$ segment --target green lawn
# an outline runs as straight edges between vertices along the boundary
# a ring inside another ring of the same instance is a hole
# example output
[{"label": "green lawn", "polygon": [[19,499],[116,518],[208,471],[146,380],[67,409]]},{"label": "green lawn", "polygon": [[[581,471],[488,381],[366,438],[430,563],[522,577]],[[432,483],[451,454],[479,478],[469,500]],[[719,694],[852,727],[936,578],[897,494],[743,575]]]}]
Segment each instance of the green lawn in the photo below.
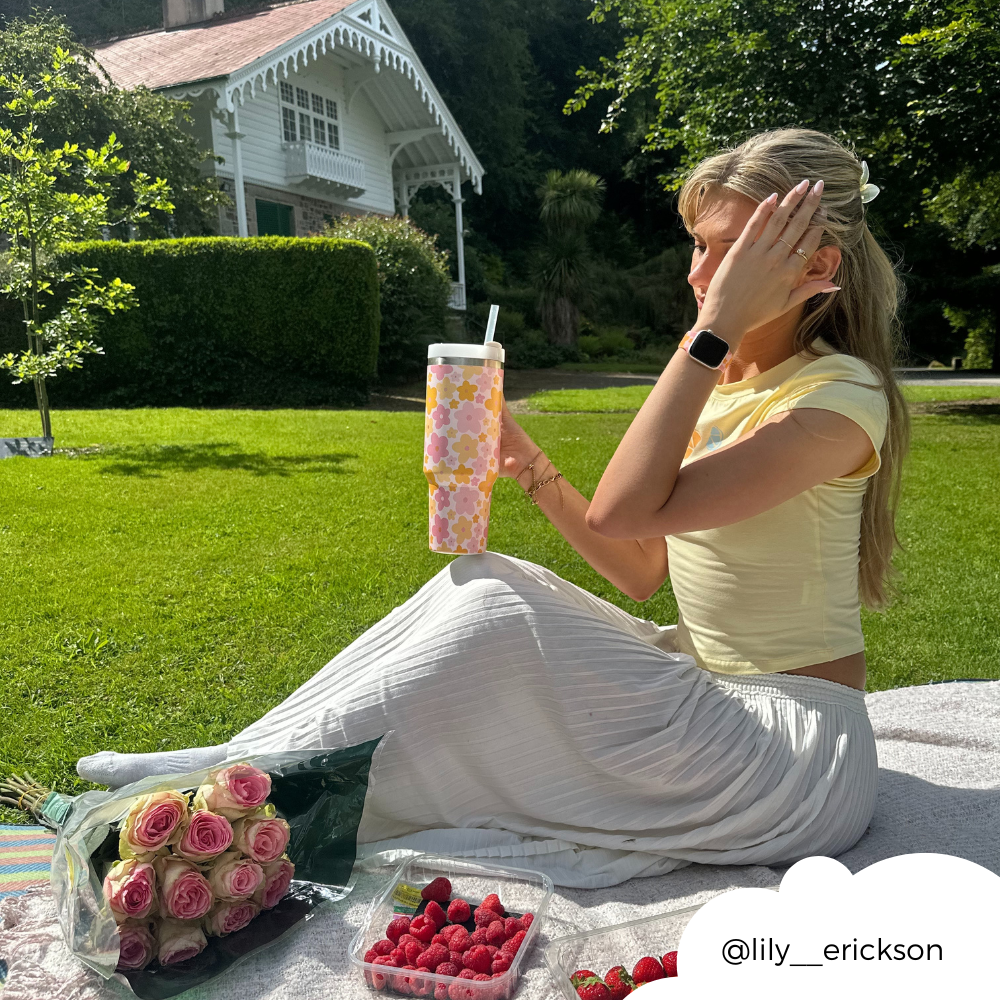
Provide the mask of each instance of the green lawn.
[{"label": "green lawn", "polygon": [[[543,412],[633,412],[641,406],[652,389],[652,385],[636,385],[601,389],[578,389],[537,392],[523,403],[528,409]],[[940,387],[920,386],[907,386],[903,388],[904,395],[909,402],[922,402],[971,400],[1000,397],[1000,386],[980,386],[966,387],[945,385]]]},{"label": "green lawn", "polygon": [[[72,766],[78,756],[107,746],[142,751],[223,741],[299,685],[353,638],[418,589],[447,560],[426,549],[426,493],[419,467],[422,414],[355,411],[200,411],[172,410],[59,412],[53,416],[58,447],[76,450],[47,460],[0,461],[0,642],[4,651],[0,683],[0,774],[24,768],[67,791],[77,786]],[[901,521],[903,600],[885,615],[867,617],[872,689],[953,677],[1000,677],[1000,517],[995,488],[1000,478],[1000,417],[917,416]],[[490,539],[492,549],[536,560],[635,613],[666,623],[677,611],[668,585],[642,607],[621,596],[586,566],[509,481],[498,483]],[[522,421],[573,483],[589,494],[630,419],[628,414],[528,414]],[[35,413],[0,411],[3,434],[35,434]]]}]

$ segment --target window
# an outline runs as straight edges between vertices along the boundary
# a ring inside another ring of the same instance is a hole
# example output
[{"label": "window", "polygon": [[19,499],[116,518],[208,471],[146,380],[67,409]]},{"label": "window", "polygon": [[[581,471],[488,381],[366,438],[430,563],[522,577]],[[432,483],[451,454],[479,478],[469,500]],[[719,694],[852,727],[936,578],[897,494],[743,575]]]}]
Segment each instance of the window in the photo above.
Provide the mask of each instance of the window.
[{"label": "window", "polygon": [[[339,109],[337,101],[282,81],[279,88],[283,138],[285,142],[305,141],[340,150]],[[298,112],[293,108],[306,109]]]},{"label": "window", "polygon": [[259,235],[294,236],[294,220],[292,206],[256,199],[257,229]]}]

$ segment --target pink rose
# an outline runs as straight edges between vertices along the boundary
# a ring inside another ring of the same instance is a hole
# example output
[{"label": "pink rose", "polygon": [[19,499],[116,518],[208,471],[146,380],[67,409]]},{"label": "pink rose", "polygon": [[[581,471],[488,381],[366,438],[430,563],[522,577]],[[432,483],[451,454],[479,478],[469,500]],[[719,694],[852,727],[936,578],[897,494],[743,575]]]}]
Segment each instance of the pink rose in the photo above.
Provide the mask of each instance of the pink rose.
[{"label": "pink rose", "polygon": [[188,797],[180,792],[171,790],[139,796],[133,802],[124,820],[119,836],[119,855],[124,859],[135,857],[145,860],[171,841],[180,824],[188,812]]},{"label": "pink rose", "polygon": [[264,909],[273,908],[286,894],[294,874],[294,865],[287,857],[283,857],[263,868],[264,881],[260,888],[256,891],[253,898],[256,903]]},{"label": "pink rose", "polygon": [[252,896],[264,885],[265,877],[263,869],[253,861],[246,859],[237,851],[231,851],[219,856],[208,873],[208,881],[212,891],[218,899],[229,902],[247,899]]},{"label": "pink rose", "polygon": [[207,934],[221,937],[240,930],[249,924],[260,912],[260,907],[255,902],[248,900],[234,902],[218,902],[204,921],[204,928]]},{"label": "pink rose", "polygon": [[206,809],[234,820],[263,804],[271,791],[271,780],[268,774],[246,763],[238,763],[230,766],[216,773],[211,780],[199,788],[194,801],[194,809]]},{"label": "pink rose", "polygon": [[118,926],[120,955],[116,971],[141,970],[151,961],[157,950],[156,938],[152,932],[152,924],[148,921],[128,921]]},{"label": "pink rose", "polygon": [[249,817],[237,821],[234,827],[234,844],[243,853],[260,864],[268,864],[275,861],[283,855],[289,841],[290,831],[288,824],[283,819],[263,817]]},{"label": "pink rose", "polygon": [[148,917],[156,902],[156,880],[153,865],[148,862],[141,862],[134,858],[120,861],[114,865],[105,878],[103,885],[104,894],[118,923],[122,923],[129,918],[142,919]]},{"label": "pink rose", "polygon": [[161,965],[175,964],[193,958],[202,952],[208,943],[201,924],[168,919],[161,922],[158,933],[158,960]]},{"label": "pink rose", "polygon": [[233,842],[233,828],[227,818],[202,809],[192,812],[179,840],[174,846],[174,852],[182,857],[195,862],[205,862],[226,851]]},{"label": "pink rose", "polygon": [[160,912],[163,917],[181,920],[197,920],[209,912],[214,901],[212,888],[207,880],[192,862],[173,856],[155,858],[153,865],[159,879],[160,895]]}]

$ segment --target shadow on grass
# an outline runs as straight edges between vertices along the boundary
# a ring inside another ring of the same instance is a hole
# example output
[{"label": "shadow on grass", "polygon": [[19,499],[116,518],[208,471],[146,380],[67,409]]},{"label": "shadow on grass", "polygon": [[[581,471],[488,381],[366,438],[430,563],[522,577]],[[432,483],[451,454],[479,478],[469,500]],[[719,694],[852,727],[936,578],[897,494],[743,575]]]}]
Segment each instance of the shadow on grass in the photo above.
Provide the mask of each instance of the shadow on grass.
[{"label": "shadow on grass", "polygon": [[342,467],[344,462],[359,457],[351,453],[341,453],[293,456],[277,456],[259,452],[241,452],[233,443],[212,443],[202,445],[170,446],[118,447],[103,450],[100,454],[81,456],[76,460],[98,460],[102,463],[101,473],[106,474],[142,478],[158,478],[172,472],[198,472],[206,470],[243,471],[258,476],[278,476],[285,477],[298,473],[353,474],[351,470]]},{"label": "shadow on grass", "polygon": [[1000,416],[1000,397],[978,400],[964,400],[915,403],[909,405],[912,413],[945,415],[952,416],[995,417]]}]

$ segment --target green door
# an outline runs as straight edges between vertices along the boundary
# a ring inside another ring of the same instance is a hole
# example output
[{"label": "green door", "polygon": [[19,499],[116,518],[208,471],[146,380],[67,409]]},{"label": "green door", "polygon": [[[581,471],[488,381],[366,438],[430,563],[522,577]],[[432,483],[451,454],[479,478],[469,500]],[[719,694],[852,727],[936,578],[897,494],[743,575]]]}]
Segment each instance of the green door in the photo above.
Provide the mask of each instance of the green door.
[{"label": "green door", "polygon": [[257,227],[258,235],[294,236],[294,229],[293,210],[291,206],[256,199]]}]

